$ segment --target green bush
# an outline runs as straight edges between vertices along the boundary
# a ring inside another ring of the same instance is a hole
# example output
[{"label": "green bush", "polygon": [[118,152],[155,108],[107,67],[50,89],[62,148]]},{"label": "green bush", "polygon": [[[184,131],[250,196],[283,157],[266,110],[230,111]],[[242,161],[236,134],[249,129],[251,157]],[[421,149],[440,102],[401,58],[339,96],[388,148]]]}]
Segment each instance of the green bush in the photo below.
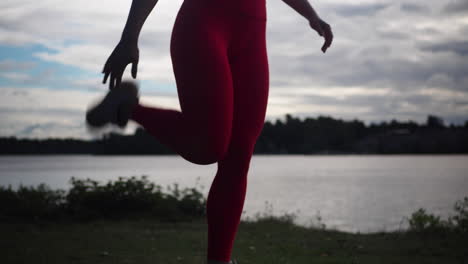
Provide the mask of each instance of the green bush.
[{"label": "green bush", "polygon": [[413,213],[409,219],[409,229],[412,231],[419,232],[438,231],[443,229],[448,226],[447,225],[443,220],[441,220],[439,216],[436,216],[432,214],[427,213],[422,207],[415,212]]},{"label": "green bush", "polygon": [[148,181],[147,177],[143,176],[140,178],[133,177],[129,178],[118,178],[116,182],[109,181],[106,185],[101,185],[95,181],[89,179],[83,180],[79,180],[72,178],[71,182],[72,186],[66,198],[68,202],[69,210],[72,215],[81,218],[94,218],[98,217],[111,218],[116,218],[138,216],[150,216],[157,217],[161,219],[172,220],[185,219],[193,217],[202,217],[205,213],[205,207],[206,201],[202,194],[194,188],[179,189],[176,183],[173,188],[169,187],[169,193],[163,193],[161,186],[157,185]]},{"label": "green bush", "polygon": [[163,220],[185,220],[204,216],[206,201],[201,192],[194,188],[179,189],[177,184],[168,188],[169,192],[163,192],[161,187],[150,182],[145,175],[139,178],[135,177],[126,178],[120,177],[115,181],[110,181],[105,184],[89,179],[70,179],[71,187],[68,192],[61,190],[50,190],[46,185],[42,184],[36,187],[28,187],[20,186],[17,191],[10,188],[0,187],[0,219],[22,219],[26,220],[37,219],[55,220],[63,217],[79,220],[90,220],[98,218],[120,218],[145,217],[154,217]]},{"label": "green bush", "polygon": [[454,208],[455,214],[447,220],[442,220],[440,216],[436,216],[432,214],[427,213],[426,210],[421,208],[414,212],[408,220],[409,226],[409,231],[420,232],[430,232],[453,231],[463,233],[468,233],[468,197],[464,197],[463,200],[456,201]]},{"label": "green bush", "polygon": [[454,209],[457,214],[451,218],[450,219],[450,220],[453,224],[455,226],[456,230],[464,233],[468,233],[468,197],[464,197],[464,199],[456,202],[454,206]]},{"label": "green bush", "polygon": [[40,184],[38,187],[32,187],[20,186],[17,190],[13,190],[10,185],[8,188],[0,187],[0,218],[6,218],[13,216],[21,218],[36,219],[51,219],[58,218],[62,216],[65,204],[64,195],[65,192],[61,190],[51,190],[44,184]]},{"label": "green bush", "polygon": [[68,209],[71,214],[77,217],[85,218],[104,217],[121,217],[129,214],[141,212],[150,211],[154,203],[158,200],[158,196],[163,196],[159,188],[155,188],[156,186],[148,181],[146,177],[139,179],[132,177],[127,179],[120,177],[116,182],[110,181],[107,184],[101,185],[96,181],[89,179],[83,180],[72,178],[71,183],[72,187],[69,191],[66,197]]}]

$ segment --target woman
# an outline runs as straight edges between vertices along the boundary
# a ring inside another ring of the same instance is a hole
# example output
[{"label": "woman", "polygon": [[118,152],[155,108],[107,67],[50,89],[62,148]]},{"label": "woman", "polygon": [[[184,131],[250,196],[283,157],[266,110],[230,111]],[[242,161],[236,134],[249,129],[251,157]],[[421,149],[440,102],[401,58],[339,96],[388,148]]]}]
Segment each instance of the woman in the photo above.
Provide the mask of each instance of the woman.
[{"label": "woman", "polygon": [[[108,59],[103,69],[104,77],[103,84],[110,76],[109,85],[110,91],[100,103],[87,112],[87,123],[97,128],[110,123],[124,127],[129,119],[133,119],[164,144],[170,147],[188,161],[198,164],[208,164],[217,162],[218,169],[208,195],[207,208],[208,236],[208,263],[231,263],[231,252],[241,215],[246,192],[247,174],[255,143],[263,127],[267,102],[269,81],[265,34],[266,26],[266,13],[265,0],[185,0],[180,9],[173,29],[171,43],[171,54],[181,111],[143,106],[138,103],[138,94],[136,86],[130,82],[121,82],[122,75],[127,65],[132,63],[132,76],[136,79],[139,56],[138,45],[139,33],[147,17],[158,0],[133,0],[128,19],[120,41]],[[310,27],[326,40],[321,48],[324,53],[331,44],[333,36],[329,25],[320,19],[307,0],[282,0],[308,20]]]}]

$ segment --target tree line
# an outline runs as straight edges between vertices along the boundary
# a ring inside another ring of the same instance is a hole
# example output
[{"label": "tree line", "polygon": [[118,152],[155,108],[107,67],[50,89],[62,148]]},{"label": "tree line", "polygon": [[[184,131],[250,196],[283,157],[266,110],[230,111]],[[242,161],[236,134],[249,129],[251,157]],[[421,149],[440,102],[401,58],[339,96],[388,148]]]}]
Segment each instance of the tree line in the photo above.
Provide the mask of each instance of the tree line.
[{"label": "tree line", "polygon": [[[265,122],[264,127],[255,147],[255,154],[381,154],[468,153],[468,120],[462,125],[445,125],[441,118],[433,115],[428,116],[426,123],[421,124],[411,121],[403,122],[395,120],[367,125],[363,122],[358,120],[347,121],[324,116],[301,119],[287,114],[284,120],[269,121]],[[0,138],[0,154],[100,154],[104,155],[161,154],[174,154],[174,152],[159,142],[142,128],[138,128],[134,135],[122,135],[114,133],[105,134],[102,138],[94,140],[66,139],[20,139],[13,137]]]}]

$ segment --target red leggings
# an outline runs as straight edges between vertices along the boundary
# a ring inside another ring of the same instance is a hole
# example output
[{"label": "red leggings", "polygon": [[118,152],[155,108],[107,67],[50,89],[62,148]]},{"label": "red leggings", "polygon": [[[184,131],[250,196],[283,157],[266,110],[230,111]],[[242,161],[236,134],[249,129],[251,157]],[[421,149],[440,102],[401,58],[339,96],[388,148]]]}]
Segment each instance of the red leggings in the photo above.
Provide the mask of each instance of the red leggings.
[{"label": "red leggings", "polygon": [[171,148],[188,161],[199,164],[218,163],[218,169],[209,192],[207,204],[208,240],[208,259],[220,261],[230,261],[232,248],[240,220],[246,192],[247,174],[255,143],[260,133],[264,123],[268,93],[268,65],[265,34],[267,18],[251,16],[232,9],[214,5],[208,0],[185,0],[178,14],[173,30],[171,44],[171,54],[181,111],[146,107],[139,104],[133,111],[132,118],[160,141]]}]

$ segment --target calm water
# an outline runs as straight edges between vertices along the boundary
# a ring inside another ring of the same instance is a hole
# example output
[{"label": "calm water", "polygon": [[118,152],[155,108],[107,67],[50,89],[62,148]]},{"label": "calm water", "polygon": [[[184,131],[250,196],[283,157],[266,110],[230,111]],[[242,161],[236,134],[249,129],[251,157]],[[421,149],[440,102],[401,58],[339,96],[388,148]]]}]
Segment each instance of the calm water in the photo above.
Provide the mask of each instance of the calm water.
[{"label": "calm water", "polygon": [[[408,156],[351,156],[254,156],[249,174],[249,182],[244,217],[252,217],[257,213],[270,212],[274,214],[297,213],[297,223],[304,225],[317,224],[317,215],[327,227],[348,231],[369,232],[405,228],[403,219],[419,208],[426,208],[430,212],[444,216],[450,215],[455,201],[468,195],[468,155]],[[155,183],[165,186],[177,183],[182,187],[192,187],[196,184],[203,186],[202,192],[206,195],[216,170],[216,165],[201,166],[192,164],[178,157],[172,156],[17,156],[0,156],[0,185],[34,185],[45,183],[52,187],[65,189],[69,187],[68,181],[73,176],[80,178],[90,178],[101,181],[115,179],[119,176],[135,176],[146,175]]]}]

